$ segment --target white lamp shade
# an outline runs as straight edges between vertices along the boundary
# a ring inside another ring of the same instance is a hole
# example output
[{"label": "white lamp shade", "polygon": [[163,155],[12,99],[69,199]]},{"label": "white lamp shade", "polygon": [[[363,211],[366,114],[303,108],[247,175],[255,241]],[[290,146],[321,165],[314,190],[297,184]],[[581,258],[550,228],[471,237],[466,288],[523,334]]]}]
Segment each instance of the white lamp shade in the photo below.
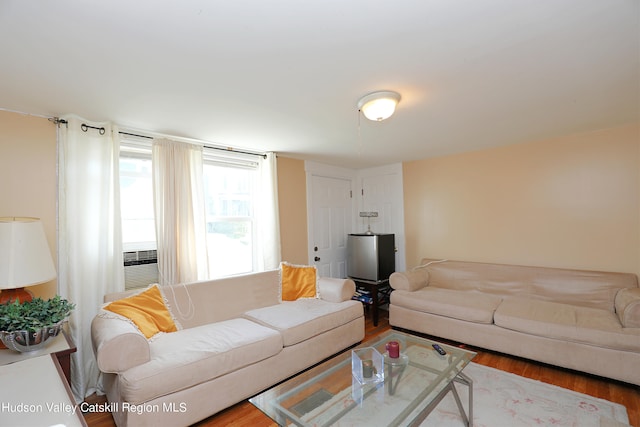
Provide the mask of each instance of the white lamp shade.
[{"label": "white lamp shade", "polygon": [[358,108],[364,114],[367,119],[374,121],[381,121],[387,119],[393,114],[400,99],[400,95],[398,93],[389,91],[381,91],[372,93],[360,99],[358,103]]},{"label": "white lamp shade", "polygon": [[56,278],[56,272],[42,224],[38,218],[10,217],[1,217],[0,222],[0,289],[13,289],[47,282]]}]

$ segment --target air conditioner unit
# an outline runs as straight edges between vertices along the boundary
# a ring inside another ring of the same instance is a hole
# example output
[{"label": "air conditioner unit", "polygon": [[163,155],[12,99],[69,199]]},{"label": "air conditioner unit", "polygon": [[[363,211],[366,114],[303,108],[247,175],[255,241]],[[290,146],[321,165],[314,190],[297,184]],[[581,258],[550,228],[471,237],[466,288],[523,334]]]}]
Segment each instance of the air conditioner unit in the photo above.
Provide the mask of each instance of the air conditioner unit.
[{"label": "air conditioner unit", "polygon": [[124,252],[123,256],[124,260],[125,284],[125,289],[127,290],[146,287],[151,284],[158,283],[159,277],[157,262],[157,252],[154,250],[144,250],[142,251],[134,251]]}]

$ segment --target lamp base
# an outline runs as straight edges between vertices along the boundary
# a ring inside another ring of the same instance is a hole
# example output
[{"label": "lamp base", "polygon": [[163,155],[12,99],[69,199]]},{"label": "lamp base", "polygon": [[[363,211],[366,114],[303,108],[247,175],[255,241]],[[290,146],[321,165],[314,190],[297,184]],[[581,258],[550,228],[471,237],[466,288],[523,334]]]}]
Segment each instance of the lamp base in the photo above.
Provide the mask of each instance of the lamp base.
[{"label": "lamp base", "polygon": [[[0,292],[0,304],[12,303],[13,301],[18,300],[22,303],[23,302],[27,302],[33,300],[33,294],[23,288],[16,288],[14,289],[5,289]],[[0,349],[5,349],[7,348],[0,340]]]},{"label": "lamp base", "polygon": [[27,302],[33,300],[33,294],[23,288],[17,288],[13,289],[5,289],[0,292],[0,304],[10,303],[16,300],[19,300],[19,302]]}]

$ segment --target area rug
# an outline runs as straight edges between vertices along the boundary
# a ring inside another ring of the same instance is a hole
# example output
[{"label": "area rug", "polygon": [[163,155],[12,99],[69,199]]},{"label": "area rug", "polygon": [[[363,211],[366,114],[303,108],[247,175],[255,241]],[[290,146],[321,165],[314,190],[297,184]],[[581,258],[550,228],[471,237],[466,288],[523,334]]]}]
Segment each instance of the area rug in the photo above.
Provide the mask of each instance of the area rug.
[{"label": "area rug", "polygon": [[[474,403],[474,427],[513,427],[544,426],[599,427],[628,426],[628,417],[626,408],[622,405],[597,398],[474,363],[470,363],[464,370],[465,374],[473,379],[474,385],[473,393]],[[421,427],[461,427],[463,423],[455,401],[450,392],[423,423]],[[455,384],[465,409],[468,401],[467,386]]]},{"label": "area rug", "polygon": [[[531,426],[576,427],[629,427],[626,408],[622,405],[474,363],[470,363],[464,370],[465,374],[473,380],[473,426],[478,427],[527,427]],[[362,400],[362,395],[354,394],[354,390],[362,390],[355,380],[353,386],[333,395],[327,392],[317,398],[313,396],[300,404],[302,419],[307,425],[314,426],[326,425],[327,420],[337,417],[345,408],[360,407],[358,411],[347,411],[334,426],[347,427],[385,427],[395,424],[396,410],[398,405],[404,406],[415,398],[416,389],[429,382],[434,376],[426,371],[418,371],[409,376],[405,376],[400,382],[393,399],[388,399],[385,385],[375,386],[366,393],[369,397]],[[421,425],[423,427],[460,427],[464,425],[452,393],[448,393]],[[456,389],[468,415],[468,386],[456,383]]]}]

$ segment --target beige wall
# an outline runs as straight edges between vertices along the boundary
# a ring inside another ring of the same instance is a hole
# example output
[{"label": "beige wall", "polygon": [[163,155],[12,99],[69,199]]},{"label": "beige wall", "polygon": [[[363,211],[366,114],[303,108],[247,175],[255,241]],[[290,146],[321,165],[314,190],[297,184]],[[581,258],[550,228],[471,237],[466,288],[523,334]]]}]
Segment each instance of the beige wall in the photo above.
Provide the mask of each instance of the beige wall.
[{"label": "beige wall", "polygon": [[292,263],[304,265],[308,263],[307,250],[307,224],[306,201],[306,175],[304,167],[304,161],[278,156],[278,189],[281,236],[281,250],[282,260]]},{"label": "beige wall", "polygon": [[407,245],[407,267],[416,266],[423,257],[630,272],[640,274],[640,128],[637,124],[559,138],[443,157],[404,163],[405,226]]},{"label": "beige wall", "polygon": [[[589,133],[444,157],[404,163],[405,228],[407,245],[407,266],[416,265],[423,256],[429,257],[635,272],[640,274],[640,126],[636,124]],[[0,187],[0,216],[34,216],[42,218],[52,253],[56,259],[56,145],[55,126],[44,118],[0,111],[0,178],[5,184]],[[307,264],[306,177],[303,160],[278,157],[278,181],[282,250],[282,259],[297,264]],[[56,293],[56,281],[34,287],[35,295],[47,297]]]},{"label": "beige wall", "polygon": [[[45,118],[37,117],[4,111],[0,111],[0,178],[4,184],[0,188],[0,216],[32,216],[41,218],[46,232],[50,248],[55,262],[57,258],[56,227],[56,130],[54,125]],[[307,264],[306,187],[306,178],[303,160],[278,157],[278,188],[280,203],[280,215],[282,250],[282,259],[297,264]],[[35,295],[47,298],[53,296],[57,290],[57,282],[54,281],[29,288]]]},{"label": "beige wall", "polygon": [[[57,250],[56,239],[56,132],[55,125],[44,118],[3,111],[0,111],[0,183],[0,216],[28,216],[41,218],[55,263]],[[28,288],[36,295],[45,298],[53,297],[57,290],[56,280],[48,283]]]}]

